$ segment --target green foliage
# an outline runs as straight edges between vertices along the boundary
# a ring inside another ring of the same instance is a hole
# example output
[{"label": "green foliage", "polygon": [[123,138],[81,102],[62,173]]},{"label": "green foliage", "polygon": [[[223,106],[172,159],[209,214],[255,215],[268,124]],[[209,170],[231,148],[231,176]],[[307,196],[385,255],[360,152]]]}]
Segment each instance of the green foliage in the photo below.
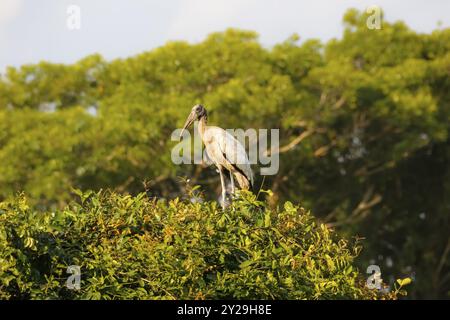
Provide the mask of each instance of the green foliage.
[{"label": "green foliage", "polygon": [[[106,62],[96,54],[71,65],[44,63],[8,69],[0,80],[0,201],[12,199],[17,192],[25,191],[31,204],[47,210],[60,210],[72,200],[71,187],[87,190],[109,189],[135,195],[144,191],[141,181],[148,180],[148,190],[154,195],[170,198],[185,197],[185,186],[179,183],[178,176],[189,176],[193,185],[203,185],[207,198],[214,199],[219,180],[214,170],[203,170],[198,166],[175,166],[169,158],[174,143],[169,138],[175,128],[181,127],[190,108],[201,101],[208,107],[210,122],[225,128],[280,128],[280,169],[277,175],[266,177],[264,187],[272,189],[274,196],[268,199],[274,207],[280,201],[295,201],[311,209],[322,222],[335,228],[344,236],[363,236],[365,250],[355,263],[362,269],[373,263],[380,265],[385,278],[409,277],[414,277],[414,285],[410,292],[413,298],[446,298],[450,290],[450,242],[448,237],[450,198],[450,29],[439,29],[429,34],[416,33],[401,22],[389,23],[383,21],[381,30],[369,30],[366,25],[367,15],[351,9],[344,17],[345,30],[342,38],[323,43],[317,40],[299,41],[297,34],[270,49],[261,46],[254,32],[232,30],[211,34],[202,43],[171,42],[159,48],[133,57]],[[256,187],[263,179],[257,176]]]},{"label": "green foliage", "polygon": [[[249,193],[242,194],[228,210],[222,212],[214,201],[194,204],[177,200],[167,201],[148,200],[144,192],[135,197],[107,192],[85,192],[73,190],[79,197],[79,202],[73,202],[64,209],[50,212],[39,212],[29,206],[23,194],[11,201],[0,203],[0,298],[17,299],[273,299],[396,299],[396,293],[383,295],[374,290],[366,289],[364,280],[353,266],[353,261],[360,249],[337,236],[322,224],[317,224],[311,215],[302,208],[286,202],[282,208],[272,210]],[[69,290],[65,285],[67,277],[66,268],[71,265],[79,265],[81,269],[81,290]]]}]

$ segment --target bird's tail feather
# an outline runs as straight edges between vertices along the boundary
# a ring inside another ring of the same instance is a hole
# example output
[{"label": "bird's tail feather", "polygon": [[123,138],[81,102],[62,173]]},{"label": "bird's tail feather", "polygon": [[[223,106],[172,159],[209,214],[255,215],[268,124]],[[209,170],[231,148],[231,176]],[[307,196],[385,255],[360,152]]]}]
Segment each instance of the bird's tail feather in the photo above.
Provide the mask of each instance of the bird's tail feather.
[{"label": "bird's tail feather", "polygon": [[245,176],[239,172],[235,172],[234,175],[240,188],[244,190],[248,190],[252,191],[253,187],[251,181]]}]

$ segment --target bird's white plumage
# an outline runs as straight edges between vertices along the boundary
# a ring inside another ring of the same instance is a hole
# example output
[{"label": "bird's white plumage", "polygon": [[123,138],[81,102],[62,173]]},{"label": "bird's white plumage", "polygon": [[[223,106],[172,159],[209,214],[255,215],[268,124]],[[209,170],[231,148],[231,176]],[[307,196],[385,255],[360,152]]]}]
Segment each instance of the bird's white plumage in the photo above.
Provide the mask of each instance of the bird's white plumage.
[{"label": "bird's white plumage", "polygon": [[225,130],[221,128],[213,126],[209,126],[205,131],[203,139],[204,138],[206,148],[209,158],[217,165],[221,165],[233,173],[236,169],[232,167],[235,166],[250,180],[253,186],[253,176],[250,163],[243,145],[235,137]]},{"label": "bird's white plumage", "polygon": [[195,120],[198,120],[198,131],[205,146],[208,157],[216,166],[219,172],[222,190],[222,207],[226,208],[226,188],[224,171],[228,170],[230,175],[231,189],[232,195],[235,191],[234,182],[234,176],[240,188],[246,190],[253,188],[253,176],[249,160],[244,147],[234,136],[222,128],[206,125],[207,121],[207,110],[201,105],[195,105],[192,110],[187,119],[180,134],[180,138],[184,130],[188,128]]}]

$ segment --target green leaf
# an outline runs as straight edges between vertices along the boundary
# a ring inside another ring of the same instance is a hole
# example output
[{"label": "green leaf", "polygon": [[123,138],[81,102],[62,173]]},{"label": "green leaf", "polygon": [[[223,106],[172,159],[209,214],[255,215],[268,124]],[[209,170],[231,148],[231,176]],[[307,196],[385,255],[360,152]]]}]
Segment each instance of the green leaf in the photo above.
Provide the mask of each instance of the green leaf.
[{"label": "green leaf", "polygon": [[409,278],[399,279],[397,279],[397,283],[402,287],[407,285],[411,283],[412,282],[411,278],[407,277]]},{"label": "green leaf", "polygon": [[245,261],[240,264],[240,268],[243,269],[247,268],[253,264],[255,262],[251,260],[247,260]]}]

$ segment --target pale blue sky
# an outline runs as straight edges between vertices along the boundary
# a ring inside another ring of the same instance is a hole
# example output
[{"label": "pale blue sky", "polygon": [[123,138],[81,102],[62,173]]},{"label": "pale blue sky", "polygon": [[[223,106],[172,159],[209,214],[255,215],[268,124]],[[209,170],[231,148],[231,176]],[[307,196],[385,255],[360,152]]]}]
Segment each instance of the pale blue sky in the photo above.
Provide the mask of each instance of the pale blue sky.
[{"label": "pale blue sky", "polygon": [[[429,32],[437,28],[439,20],[442,24],[440,28],[450,27],[450,0],[320,0],[182,0],[4,0],[0,0],[0,73],[9,65],[18,66],[43,60],[56,62],[71,63],[89,54],[98,52],[108,59],[130,56],[162,45],[170,40],[187,40],[193,42],[201,41],[208,33],[232,27],[257,31],[263,44],[269,46],[284,40],[294,33],[298,33],[302,39],[317,38],[324,40],[340,36],[342,31],[342,15],[348,8],[353,7],[363,10],[371,5],[379,5],[385,12],[385,17],[387,21],[402,20],[416,31]],[[70,31],[66,25],[68,15],[66,11],[70,4],[78,5],[81,10],[81,29]]]}]

